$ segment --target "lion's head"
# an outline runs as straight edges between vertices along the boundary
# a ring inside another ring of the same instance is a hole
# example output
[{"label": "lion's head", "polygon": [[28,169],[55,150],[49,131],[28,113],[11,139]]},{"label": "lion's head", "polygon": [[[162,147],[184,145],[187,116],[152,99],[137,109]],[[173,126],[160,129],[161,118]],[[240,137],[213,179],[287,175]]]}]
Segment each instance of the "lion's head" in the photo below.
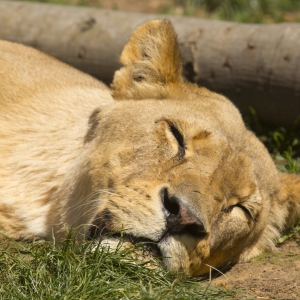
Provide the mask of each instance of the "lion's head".
[{"label": "lion's head", "polygon": [[[85,148],[78,160],[78,166],[65,190],[71,190],[69,198],[79,197],[87,199],[94,204],[92,213],[94,226],[89,232],[94,238],[104,233],[125,230],[125,235],[133,241],[147,241],[155,243],[167,267],[172,270],[184,272],[191,275],[199,275],[209,271],[209,266],[218,267],[228,263],[245,260],[272,246],[272,242],[283,228],[289,212],[297,207],[295,201],[300,198],[299,177],[279,174],[267,151],[255,136],[246,129],[239,112],[232,103],[222,96],[183,80],[180,56],[174,31],[168,20],[146,22],[134,32],[122,54],[121,61],[124,67],[116,72],[112,87],[115,103],[101,107],[90,116],[90,128],[85,138]],[[66,215],[67,219],[74,219],[73,215]]]}]

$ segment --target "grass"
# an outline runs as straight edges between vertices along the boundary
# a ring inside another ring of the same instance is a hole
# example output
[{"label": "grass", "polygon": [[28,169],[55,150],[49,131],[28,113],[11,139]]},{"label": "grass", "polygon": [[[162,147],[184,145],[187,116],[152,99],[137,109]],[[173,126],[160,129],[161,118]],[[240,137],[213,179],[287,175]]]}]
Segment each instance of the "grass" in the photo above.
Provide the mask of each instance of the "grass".
[{"label": "grass", "polygon": [[230,296],[235,292],[210,286],[208,282],[202,282],[198,279],[181,278],[178,274],[173,274],[152,262],[153,269],[145,267],[145,263],[138,264],[131,256],[132,250],[119,249],[113,252],[99,245],[93,252],[94,245],[90,242],[82,242],[78,243],[71,237],[58,246],[53,242],[42,241],[30,243],[19,243],[6,240],[2,242],[0,253],[0,299],[69,299],[107,299],[189,299],[234,299]]},{"label": "grass", "polygon": [[[170,0],[170,4],[159,8],[157,13],[186,15],[212,19],[225,20],[249,23],[263,23],[286,22],[300,22],[300,0]],[[28,0],[30,1],[34,1],[58,4],[64,4],[79,5],[101,7],[101,0]],[[116,8],[118,2],[123,0],[115,0]]]},{"label": "grass", "polygon": [[298,221],[298,222],[295,226],[288,230],[278,239],[277,244],[280,245],[284,243],[288,240],[296,240],[299,245],[300,245],[300,221]]},{"label": "grass", "polygon": [[169,13],[173,13],[177,11],[181,11],[181,14],[197,16],[216,19],[250,23],[272,23],[277,22],[300,21],[300,1],[296,0],[173,0],[174,6],[169,8]]},{"label": "grass", "polygon": [[57,4],[70,5],[87,6],[100,7],[101,9],[101,5],[99,1],[97,0],[15,0],[18,1],[35,2],[48,3]]},{"label": "grass", "polygon": [[256,134],[256,135],[266,147],[273,158],[279,170],[285,172],[292,173],[296,173],[300,174],[300,138],[298,124],[294,124],[294,127],[290,128],[280,127],[273,127],[263,123],[259,120],[255,111],[253,108],[250,108],[251,113],[249,116],[243,117],[247,127]]}]

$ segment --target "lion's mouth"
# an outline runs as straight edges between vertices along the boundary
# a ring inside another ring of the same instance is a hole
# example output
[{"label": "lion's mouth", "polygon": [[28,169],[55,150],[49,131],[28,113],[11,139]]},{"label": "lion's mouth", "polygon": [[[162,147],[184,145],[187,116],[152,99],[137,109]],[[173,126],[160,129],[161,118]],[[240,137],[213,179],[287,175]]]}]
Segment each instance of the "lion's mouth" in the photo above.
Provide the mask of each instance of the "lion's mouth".
[{"label": "lion's mouth", "polygon": [[[154,241],[148,238],[142,237],[137,237],[125,232],[119,233],[114,233],[109,236],[109,238],[120,241],[122,243],[128,243],[136,247],[139,251],[142,250],[142,255],[145,257],[153,258],[161,260],[165,257],[161,249],[163,245],[168,244],[168,240],[174,236],[170,231],[166,231],[158,241]],[[204,232],[200,236],[199,232],[197,235],[182,233],[176,236],[184,235],[192,237],[200,241],[207,237],[207,233]]]},{"label": "lion's mouth", "polygon": [[122,244],[128,243],[136,247],[140,247],[140,248],[145,256],[149,256],[161,259],[164,258],[160,246],[168,243],[168,239],[175,235],[178,236],[184,235],[193,237],[198,240],[202,240],[206,238],[208,233],[204,232],[194,231],[191,224],[189,230],[174,234],[172,231],[172,228],[165,231],[158,240],[155,241],[145,237],[138,237],[124,231],[118,232],[110,232],[104,229],[100,230],[100,228],[96,226],[92,226],[89,231],[88,239],[93,240],[97,240],[102,239],[108,241],[110,240],[115,242],[118,241]]},{"label": "lion's mouth", "polygon": [[[102,230],[97,226],[90,226],[88,238],[90,240],[105,240],[106,242],[111,241],[115,244],[116,242],[122,244],[130,244],[141,249],[144,254],[148,256],[159,258],[162,256],[158,244],[159,241],[154,241],[148,238],[142,237],[137,237],[125,231],[117,232],[110,232],[109,230],[102,228]],[[163,238],[166,236],[164,234]]]},{"label": "lion's mouth", "polygon": [[[142,256],[162,260],[166,257],[169,257],[169,247],[173,247],[169,244],[172,239],[178,240],[176,239],[182,240],[182,236],[191,238],[195,241],[200,241],[206,238],[208,234],[205,230],[203,225],[188,209],[174,201],[180,201],[176,199],[170,198],[166,189],[163,189],[161,194],[163,198],[164,204],[168,207],[171,212],[168,213],[166,218],[167,224],[165,231],[161,232],[157,239],[153,240],[148,237],[138,236],[132,234],[125,230],[115,232],[111,232],[107,223],[111,218],[111,214],[109,210],[104,210],[101,214],[97,215],[93,223],[95,224],[89,228],[88,239],[93,240],[103,240],[109,247],[114,248],[120,243],[120,245],[131,245],[135,251],[142,252]],[[177,207],[176,215],[174,211]],[[175,203],[170,204],[171,200]],[[106,219],[106,223],[102,221]]]},{"label": "lion's mouth", "polygon": [[156,260],[161,261],[163,257],[157,242],[147,238],[141,237],[136,237],[131,234],[122,232],[120,233],[114,233],[97,237],[104,240],[107,245],[111,243],[116,244],[121,248],[127,248],[128,245],[133,251],[133,253],[136,253],[137,258],[144,261],[152,259]]},{"label": "lion's mouth", "polygon": [[127,241],[136,246],[141,246],[141,250],[142,249],[144,254],[148,256],[152,256],[157,258],[161,258],[162,256],[161,252],[158,246],[158,242],[153,241],[150,239],[142,237],[136,237],[129,234],[125,234],[123,237],[125,241]]},{"label": "lion's mouth", "polygon": [[184,272],[182,273],[192,274],[187,265],[191,258],[190,256],[191,252],[185,247],[189,246],[196,247],[201,240],[205,240],[209,234],[205,232],[201,233],[198,232],[194,233],[188,232],[183,232],[174,234],[171,230],[168,230],[162,234],[160,238],[156,241],[143,237],[138,237],[124,231],[112,233],[104,233],[91,237],[94,240],[98,240],[105,247],[114,251],[117,249],[129,251],[125,254],[134,259],[137,263],[150,268],[156,268],[160,265],[163,265],[170,270]]}]

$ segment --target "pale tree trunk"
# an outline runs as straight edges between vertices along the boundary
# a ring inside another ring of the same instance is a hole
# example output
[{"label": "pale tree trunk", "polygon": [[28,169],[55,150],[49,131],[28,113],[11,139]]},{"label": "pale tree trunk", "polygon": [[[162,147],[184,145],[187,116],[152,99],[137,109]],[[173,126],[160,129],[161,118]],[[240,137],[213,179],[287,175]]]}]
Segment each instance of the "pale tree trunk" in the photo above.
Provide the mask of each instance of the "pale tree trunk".
[{"label": "pale tree trunk", "polygon": [[[258,25],[211,21],[187,17],[167,16],[173,23],[178,36],[184,67],[184,73],[188,79],[227,96],[244,112],[249,111],[249,106],[253,107],[263,121],[276,125],[292,125],[300,114],[300,24],[288,24]],[[107,83],[111,82],[115,70],[119,68],[118,58],[124,45],[135,28],[148,20],[167,17],[160,15],[150,15],[90,8],[8,1],[0,1],[0,38],[18,42],[35,47],[102,80]]]}]

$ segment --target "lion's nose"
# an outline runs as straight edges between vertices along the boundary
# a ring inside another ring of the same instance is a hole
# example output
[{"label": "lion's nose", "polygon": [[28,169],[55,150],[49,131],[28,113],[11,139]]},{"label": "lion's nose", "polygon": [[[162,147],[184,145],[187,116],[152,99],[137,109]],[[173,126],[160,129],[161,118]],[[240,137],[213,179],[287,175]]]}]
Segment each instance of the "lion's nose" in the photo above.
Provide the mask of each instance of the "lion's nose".
[{"label": "lion's nose", "polygon": [[186,206],[180,199],[174,196],[170,197],[167,188],[164,188],[161,192],[161,197],[167,217],[167,229],[169,233],[186,233],[197,236],[201,235],[202,237],[204,232],[205,234],[205,229],[203,224]]}]

